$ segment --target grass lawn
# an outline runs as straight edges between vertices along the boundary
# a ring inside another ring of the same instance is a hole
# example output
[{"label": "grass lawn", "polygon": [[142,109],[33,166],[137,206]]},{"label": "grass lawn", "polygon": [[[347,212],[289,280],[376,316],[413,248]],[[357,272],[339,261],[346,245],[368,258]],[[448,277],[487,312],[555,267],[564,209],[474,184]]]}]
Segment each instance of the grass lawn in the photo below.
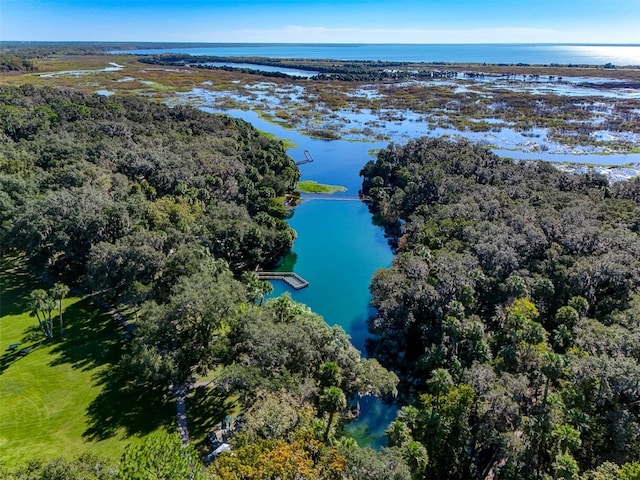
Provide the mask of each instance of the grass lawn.
[{"label": "grass lawn", "polygon": [[[89,298],[71,297],[64,300],[65,339],[60,339],[57,329],[54,341],[46,343],[35,318],[30,316],[25,301],[31,289],[48,287],[34,281],[21,267],[20,262],[15,259],[0,259],[0,465],[17,465],[34,458],[73,457],[85,452],[90,452],[113,459],[119,459],[126,443],[135,442],[157,428],[172,426],[174,409],[170,403],[149,398],[149,393],[135,389],[112,365],[121,355],[118,326],[111,318],[94,307]],[[16,349],[8,350],[9,344],[20,342]],[[30,348],[29,352],[21,356],[21,348]]]}]

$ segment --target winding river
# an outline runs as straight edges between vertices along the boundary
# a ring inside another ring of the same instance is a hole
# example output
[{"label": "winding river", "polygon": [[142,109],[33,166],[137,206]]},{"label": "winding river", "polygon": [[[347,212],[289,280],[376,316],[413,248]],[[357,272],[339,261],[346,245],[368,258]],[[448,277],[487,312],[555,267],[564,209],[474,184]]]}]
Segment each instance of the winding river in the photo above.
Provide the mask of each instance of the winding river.
[{"label": "winding river", "polygon": [[[376,269],[388,267],[394,257],[381,229],[373,224],[371,214],[357,196],[361,181],[358,172],[371,157],[370,152],[385,147],[389,141],[359,141],[362,137],[349,139],[348,131],[343,132],[343,139],[331,141],[307,137],[298,132],[267,121],[251,110],[215,110],[217,96],[226,93],[199,87],[179,94],[170,102],[196,104],[206,111],[223,113],[248,121],[258,129],[290,141],[297,146],[287,152],[296,161],[305,160],[305,149],[310,152],[315,161],[300,166],[302,179],[346,187],[347,191],[328,196],[305,196],[289,220],[298,236],[282,268],[297,273],[310,283],[306,289],[295,291],[280,282],[274,282],[274,297],[288,291],[294,299],[308,305],[331,325],[340,325],[351,337],[353,344],[363,352],[368,334],[367,321],[371,314],[369,284]],[[351,58],[366,59],[370,55],[379,60],[400,52],[408,62],[417,51],[422,62],[429,55],[444,54],[448,60],[471,61],[465,56],[471,53],[487,61],[494,55],[506,58],[513,54],[532,63],[547,63],[559,55],[563,60],[556,63],[571,63],[576,59],[589,59],[586,63],[599,64],[600,60],[622,64],[635,63],[640,46],[612,49],[607,46],[572,46],[542,45],[466,46],[381,46],[343,45],[329,55],[327,45],[304,46],[250,45],[218,46],[211,51],[179,49],[175,51],[190,53],[245,56],[249,54],[275,57],[324,58]],[[393,113],[391,121],[384,120],[371,112],[337,111],[337,118],[353,129],[373,125],[371,138],[385,138],[376,132],[401,143],[423,135],[463,137],[493,145],[496,154],[521,160],[540,159],[553,162],[567,162],[615,165],[634,163],[619,174],[623,177],[636,175],[640,169],[640,153],[601,155],[596,151],[566,151],[546,141],[546,131],[538,129],[528,135],[503,126],[488,133],[437,128],[430,125],[429,119],[407,111]],[[362,398],[360,417],[347,427],[360,444],[378,447],[385,443],[384,431],[395,416],[396,408],[382,403],[373,398]],[[533,88],[569,96],[575,93],[608,97],[612,95],[624,98],[638,95],[636,90],[612,91],[588,88],[590,79],[574,78],[581,90],[574,92],[576,85],[549,83],[529,85],[525,83],[517,88]],[[279,104],[278,97],[270,98],[270,87],[264,86],[266,92],[254,88],[246,98],[240,95],[237,100],[251,105],[258,96],[264,105]],[[375,91],[360,89],[358,95],[378,95]],[[126,52],[129,53],[161,53],[160,50]],[[532,144],[539,144],[539,151],[528,151]],[[611,132],[600,132],[608,138]],[[286,54],[279,55],[281,46]]]},{"label": "winding river", "polygon": [[[303,150],[310,150],[315,162],[300,166],[302,178],[346,186],[348,191],[328,196],[303,196],[303,201],[294,211],[289,221],[298,236],[291,252],[283,263],[283,269],[295,271],[310,283],[308,287],[297,291],[288,287],[282,282],[274,282],[273,297],[289,291],[293,299],[306,304],[323,317],[328,324],[341,326],[351,337],[354,345],[362,351],[368,334],[366,320],[371,315],[369,284],[374,271],[390,265],[393,255],[381,228],[374,225],[369,210],[357,197],[361,181],[358,172],[370,158],[369,150],[384,147],[384,143],[351,142],[338,140],[330,141],[310,138],[261,119],[255,112],[237,110],[224,113],[246,120],[259,129],[294,142],[297,146],[287,152],[296,160],[304,159]],[[385,443],[384,430],[395,417],[395,407],[383,404],[372,397],[360,398],[361,416],[347,428],[361,444],[379,447]]]}]

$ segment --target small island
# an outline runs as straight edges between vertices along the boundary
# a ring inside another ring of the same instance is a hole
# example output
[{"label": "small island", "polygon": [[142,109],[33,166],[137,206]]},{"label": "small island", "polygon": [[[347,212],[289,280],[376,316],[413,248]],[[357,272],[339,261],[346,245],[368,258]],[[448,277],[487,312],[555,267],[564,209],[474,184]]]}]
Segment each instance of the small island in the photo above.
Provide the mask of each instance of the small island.
[{"label": "small island", "polygon": [[343,186],[338,185],[334,185],[322,184],[312,180],[306,180],[304,181],[299,181],[297,185],[297,189],[302,193],[326,194],[330,195],[339,192],[346,192],[347,188]]}]

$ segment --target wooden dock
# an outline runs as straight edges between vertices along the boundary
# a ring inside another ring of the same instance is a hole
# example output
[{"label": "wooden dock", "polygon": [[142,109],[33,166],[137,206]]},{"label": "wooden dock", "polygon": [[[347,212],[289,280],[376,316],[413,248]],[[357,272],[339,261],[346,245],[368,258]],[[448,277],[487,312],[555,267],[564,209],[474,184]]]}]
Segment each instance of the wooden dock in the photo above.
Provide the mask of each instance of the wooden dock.
[{"label": "wooden dock", "polygon": [[309,151],[308,150],[304,150],[305,159],[300,161],[297,161],[296,164],[297,166],[309,163],[312,163],[314,160]]},{"label": "wooden dock", "polygon": [[299,290],[307,287],[309,284],[306,280],[297,274],[293,272],[261,272],[256,272],[258,276],[261,280],[267,280],[274,281],[278,280],[283,281],[292,288],[296,290]]}]

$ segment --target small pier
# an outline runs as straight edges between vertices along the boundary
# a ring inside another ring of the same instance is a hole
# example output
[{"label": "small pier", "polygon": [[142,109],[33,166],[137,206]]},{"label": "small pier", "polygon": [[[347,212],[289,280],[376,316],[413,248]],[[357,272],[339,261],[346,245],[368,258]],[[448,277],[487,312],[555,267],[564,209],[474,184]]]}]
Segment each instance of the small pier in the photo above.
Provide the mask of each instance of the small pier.
[{"label": "small pier", "polygon": [[296,165],[301,165],[309,163],[312,163],[314,160],[309,151],[308,150],[304,150],[304,154],[305,158],[304,160],[298,161],[297,160]]},{"label": "small pier", "polygon": [[258,276],[261,280],[268,280],[272,281],[279,280],[284,282],[292,288],[296,290],[299,290],[307,287],[309,284],[306,280],[297,274],[293,272],[264,272],[256,272]]}]

